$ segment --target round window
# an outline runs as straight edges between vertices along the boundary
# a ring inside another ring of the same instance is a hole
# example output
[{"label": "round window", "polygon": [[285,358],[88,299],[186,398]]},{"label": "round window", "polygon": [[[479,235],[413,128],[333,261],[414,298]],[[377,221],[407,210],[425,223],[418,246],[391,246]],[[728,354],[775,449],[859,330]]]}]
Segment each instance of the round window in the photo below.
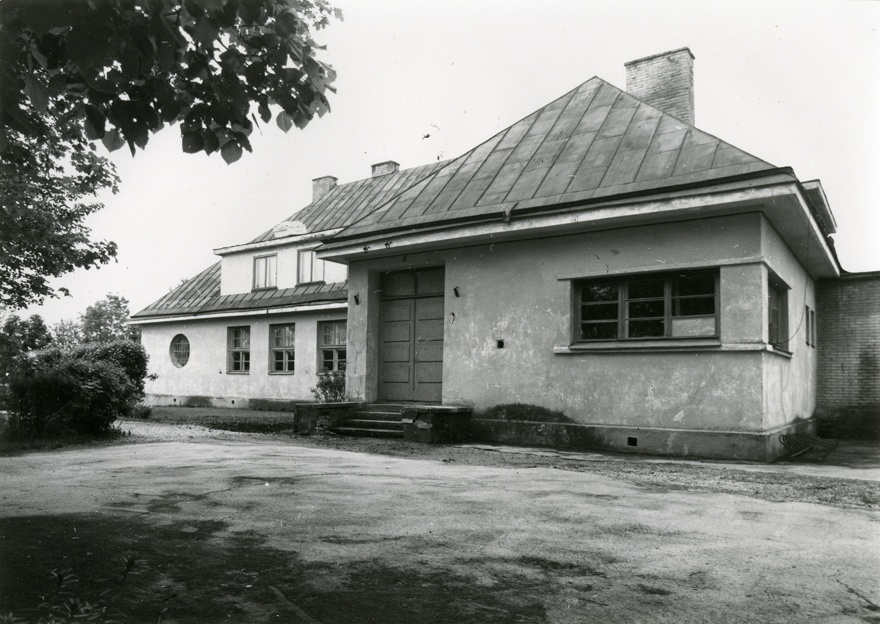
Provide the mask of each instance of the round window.
[{"label": "round window", "polygon": [[171,359],[173,364],[178,367],[182,367],[186,365],[188,361],[190,353],[190,344],[187,338],[182,334],[178,334],[171,340],[170,353]]}]

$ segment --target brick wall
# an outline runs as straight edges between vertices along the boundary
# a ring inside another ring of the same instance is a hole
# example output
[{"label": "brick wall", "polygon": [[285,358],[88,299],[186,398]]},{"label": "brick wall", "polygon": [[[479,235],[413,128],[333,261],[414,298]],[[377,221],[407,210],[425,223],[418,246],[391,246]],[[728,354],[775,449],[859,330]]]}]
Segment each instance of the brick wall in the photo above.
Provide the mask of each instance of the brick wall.
[{"label": "brick wall", "polygon": [[628,93],[641,100],[688,123],[693,124],[695,120],[694,109],[694,86],[693,63],[694,58],[689,49],[683,48],[626,63],[626,89]]},{"label": "brick wall", "polygon": [[840,279],[819,282],[817,303],[818,365],[817,403],[821,411],[832,414],[855,416],[876,422],[880,416],[880,272],[844,274]]}]

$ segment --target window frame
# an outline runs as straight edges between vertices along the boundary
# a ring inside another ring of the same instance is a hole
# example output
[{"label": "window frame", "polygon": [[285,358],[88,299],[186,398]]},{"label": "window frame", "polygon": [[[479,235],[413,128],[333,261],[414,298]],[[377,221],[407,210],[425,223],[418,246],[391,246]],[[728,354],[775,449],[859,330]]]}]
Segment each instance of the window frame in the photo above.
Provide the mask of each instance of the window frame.
[{"label": "window frame", "polygon": [[[250,373],[250,352],[251,330],[250,324],[243,326],[231,326],[227,327],[227,374],[239,374],[244,375]],[[246,346],[242,346],[242,342],[239,337],[239,345],[235,347],[236,332],[241,332],[246,330]],[[236,370],[235,367],[238,360],[240,368]]]},{"label": "window frame", "polygon": [[817,323],[817,314],[815,309],[810,309],[811,319],[811,329],[812,333],[811,338],[811,344],[812,348],[816,349],[818,340]]},{"label": "window frame", "polygon": [[789,287],[779,278],[771,273],[768,277],[768,289],[766,302],[767,306],[767,344],[776,349],[789,353],[789,344],[792,340],[789,335],[788,314],[788,301]]},{"label": "window frame", "polygon": [[[338,372],[344,372],[347,367],[347,319],[336,319],[338,320],[319,321],[317,325],[317,338],[318,374],[322,374]],[[332,335],[337,341],[332,343],[324,343],[325,327],[339,326],[340,324],[343,328],[342,335],[342,342],[338,341],[338,334],[335,330]],[[324,353],[330,353],[330,358],[331,368],[325,368],[328,360]],[[341,351],[342,357],[339,356]]]},{"label": "window frame", "polygon": [[[277,253],[271,254],[264,254],[253,257],[253,272],[252,291],[277,289]],[[266,267],[260,271],[259,266],[263,262],[265,262]],[[260,276],[265,283],[261,284]]]},{"label": "window frame", "polygon": [[[295,355],[296,351],[295,344],[295,323],[280,323],[269,325],[269,352],[268,373],[272,375],[291,375],[295,374]],[[291,330],[291,336],[293,344],[279,346],[275,345],[275,332],[280,329],[283,330]],[[275,365],[279,362],[276,358],[276,353],[281,353],[283,366],[282,370],[277,370]],[[289,370],[286,364],[291,364]]]},{"label": "window frame", "polygon": [[[721,334],[720,295],[720,272],[717,267],[656,272],[631,273],[612,276],[596,276],[572,281],[573,294],[572,298],[573,304],[572,345],[586,345],[609,343],[629,343],[647,341],[663,342],[683,340],[717,340]],[[673,335],[673,319],[683,319],[714,318],[714,333],[697,335]],[[693,295],[674,295],[674,282],[682,277],[713,277],[713,292]],[[713,314],[675,314],[674,309],[677,301],[711,299],[713,303]],[[616,301],[611,300],[591,302],[585,302],[583,293],[584,285],[614,285],[617,291]],[[638,281],[663,280],[663,294],[646,297],[630,297],[631,285]],[[659,321],[663,322],[663,335],[651,335],[631,336],[631,322]],[[616,318],[586,320],[584,315],[585,307],[617,305]],[[617,329],[614,337],[584,338],[584,326],[588,324],[607,324]],[[631,316],[631,305],[658,303],[663,302],[663,314],[650,316]]]},{"label": "window frame", "polygon": [[[191,345],[187,337],[181,333],[177,333],[172,339],[169,346],[169,355],[173,365],[177,368],[184,368],[190,359],[191,351]],[[182,362],[181,360],[180,347],[182,342],[185,342],[185,355]]]},{"label": "window frame", "polygon": [[[301,249],[297,250],[297,284],[325,283],[326,271],[326,262],[317,258],[315,253],[316,247]],[[309,259],[306,264],[303,260],[304,256]],[[307,275],[303,272],[306,266],[308,269]]]},{"label": "window frame", "polygon": [[812,334],[813,336],[812,319],[811,310],[810,306],[805,306],[804,314],[806,322],[806,329],[805,333],[806,343],[807,347],[812,346]]}]

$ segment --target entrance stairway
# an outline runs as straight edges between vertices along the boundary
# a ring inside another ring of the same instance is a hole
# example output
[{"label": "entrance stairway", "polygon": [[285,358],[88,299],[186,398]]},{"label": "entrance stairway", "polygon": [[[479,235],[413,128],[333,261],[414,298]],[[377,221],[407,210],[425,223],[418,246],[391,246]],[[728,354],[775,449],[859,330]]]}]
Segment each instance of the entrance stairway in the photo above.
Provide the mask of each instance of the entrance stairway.
[{"label": "entrance stairway", "polygon": [[404,433],[402,421],[403,411],[413,406],[402,404],[386,404],[364,404],[353,410],[351,414],[329,430],[341,435],[368,437],[397,438],[403,438]]}]

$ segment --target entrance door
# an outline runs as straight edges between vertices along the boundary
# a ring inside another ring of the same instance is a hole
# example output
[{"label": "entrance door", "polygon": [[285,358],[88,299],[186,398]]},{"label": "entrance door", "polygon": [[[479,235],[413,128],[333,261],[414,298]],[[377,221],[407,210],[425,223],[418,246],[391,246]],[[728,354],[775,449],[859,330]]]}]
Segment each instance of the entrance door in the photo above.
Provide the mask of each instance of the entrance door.
[{"label": "entrance door", "polygon": [[390,401],[440,402],[442,398],[442,381],[444,304],[443,289],[445,271],[441,268],[389,273],[382,276],[382,300],[380,304],[380,361],[379,400]]}]

